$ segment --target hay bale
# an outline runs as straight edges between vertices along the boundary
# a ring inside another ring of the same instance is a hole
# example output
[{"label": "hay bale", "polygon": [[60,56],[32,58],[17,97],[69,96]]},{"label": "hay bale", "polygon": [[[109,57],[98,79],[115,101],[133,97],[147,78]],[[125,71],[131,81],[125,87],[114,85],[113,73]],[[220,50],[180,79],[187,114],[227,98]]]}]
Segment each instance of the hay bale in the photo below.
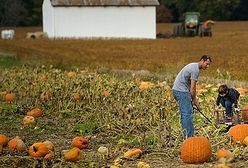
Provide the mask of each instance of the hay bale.
[{"label": "hay bale", "polygon": [[26,36],[26,38],[36,39],[39,38],[47,38],[48,36],[46,32],[28,32]]}]

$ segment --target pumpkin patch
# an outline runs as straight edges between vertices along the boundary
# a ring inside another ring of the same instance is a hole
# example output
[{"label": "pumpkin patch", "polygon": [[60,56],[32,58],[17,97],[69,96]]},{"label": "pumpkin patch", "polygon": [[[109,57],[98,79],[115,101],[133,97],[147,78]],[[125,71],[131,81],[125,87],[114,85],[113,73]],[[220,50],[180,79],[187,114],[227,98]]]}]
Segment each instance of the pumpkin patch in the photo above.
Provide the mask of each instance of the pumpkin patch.
[{"label": "pumpkin patch", "polygon": [[[180,125],[180,116],[178,112],[178,107],[174,99],[171,88],[172,82],[166,79],[152,78],[126,74],[125,77],[111,74],[105,74],[96,72],[78,71],[75,77],[69,78],[64,70],[51,67],[38,67],[34,69],[30,67],[17,68],[9,72],[3,69],[6,79],[6,83],[2,83],[3,96],[0,100],[1,120],[1,133],[13,137],[18,135],[24,139],[10,138],[7,146],[2,144],[2,151],[0,162],[2,157],[11,158],[19,157],[23,159],[28,158],[48,166],[55,166],[68,167],[72,165],[83,167],[131,167],[155,167],[163,164],[167,159],[177,161],[173,166],[182,165],[189,167],[193,164],[198,164],[210,166],[215,166],[219,162],[217,158],[229,158],[228,152],[218,151],[220,146],[231,151],[233,159],[224,159],[227,161],[238,162],[240,158],[245,158],[246,148],[246,137],[236,140],[236,134],[244,134],[245,127],[234,131],[232,126],[229,133],[223,132],[223,127],[215,127],[205,121],[199,113],[193,114],[196,133],[199,139],[185,146]],[[212,116],[215,100],[217,84],[203,84],[199,88],[198,97],[204,114],[209,117],[215,122]],[[5,90],[13,90],[18,98],[10,103],[5,100]],[[245,105],[247,99],[246,95],[241,95],[240,104]],[[37,80],[44,73],[45,79]],[[26,80],[22,80],[24,74],[30,74],[25,76]],[[154,158],[162,158],[158,160],[149,160]],[[6,85],[11,81],[13,85]],[[238,143],[232,143],[235,139]]]}]

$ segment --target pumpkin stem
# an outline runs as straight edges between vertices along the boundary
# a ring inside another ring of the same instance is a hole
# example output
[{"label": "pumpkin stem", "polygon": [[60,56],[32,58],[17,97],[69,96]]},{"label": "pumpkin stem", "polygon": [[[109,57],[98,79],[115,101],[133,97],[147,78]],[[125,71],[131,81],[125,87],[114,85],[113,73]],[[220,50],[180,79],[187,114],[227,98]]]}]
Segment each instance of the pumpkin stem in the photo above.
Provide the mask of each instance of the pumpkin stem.
[{"label": "pumpkin stem", "polygon": [[36,147],[34,145],[33,148],[34,152],[37,152],[38,151]]}]

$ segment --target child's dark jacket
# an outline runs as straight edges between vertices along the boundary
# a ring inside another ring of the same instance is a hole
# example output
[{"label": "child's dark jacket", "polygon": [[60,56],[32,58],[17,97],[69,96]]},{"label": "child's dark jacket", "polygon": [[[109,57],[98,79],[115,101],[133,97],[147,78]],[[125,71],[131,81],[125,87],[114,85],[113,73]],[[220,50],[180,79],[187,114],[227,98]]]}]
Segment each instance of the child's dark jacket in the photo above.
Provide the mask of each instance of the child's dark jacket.
[{"label": "child's dark jacket", "polygon": [[[234,107],[237,108],[238,102],[238,101],[240,94],[236,89],[232,88],[228,88],[228,93],[223,97],[224,99],[224,97],[229,99],[233,104],[234,102]],[[222,97],[221,98],[220,93],[217,98],[216,104],[219,106],[220,102],[220,100]]]}]

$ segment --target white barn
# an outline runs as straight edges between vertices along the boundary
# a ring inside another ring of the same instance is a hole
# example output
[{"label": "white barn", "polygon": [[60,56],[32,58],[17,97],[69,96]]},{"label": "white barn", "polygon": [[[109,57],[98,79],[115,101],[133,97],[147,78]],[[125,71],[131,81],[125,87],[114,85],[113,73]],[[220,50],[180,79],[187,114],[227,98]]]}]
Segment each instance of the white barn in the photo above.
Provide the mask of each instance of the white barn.
[{"label": "white barn", "polygon": [[49,38],[141,38],[156,39],[156,5],[159,5],[158,0],[44,0],[42,8],[43,14],[43,32],[47,33]]}]

